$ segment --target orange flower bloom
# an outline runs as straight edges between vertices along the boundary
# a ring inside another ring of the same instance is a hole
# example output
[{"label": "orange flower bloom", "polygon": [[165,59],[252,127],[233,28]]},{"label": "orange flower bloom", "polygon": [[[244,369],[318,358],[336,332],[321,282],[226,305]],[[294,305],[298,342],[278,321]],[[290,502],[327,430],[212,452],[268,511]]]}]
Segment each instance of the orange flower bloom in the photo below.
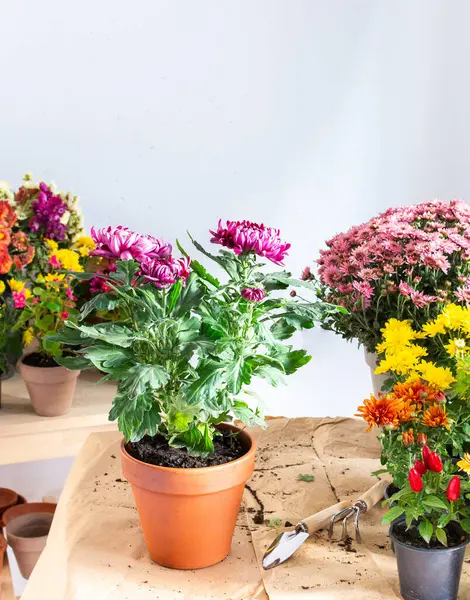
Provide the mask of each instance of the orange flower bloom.
[{"label": "orange flower bloom", "polygon": [[31,263],[34,257],[35,253],[34,247],[30,246],[27,246],[26,251],[14,256],[14,263],[17,269],[21,270],[22,267],[27,265]]},{"label": "orange flower bloom", "polygon": [[407,446],[413,444],[414,442],[414,433],[413,428],[410,428],[408,432],[403,432],[402,437],[402,439],[403,445]]},{"label": "orange flower bloom", "polygon": [[449,430],[450,426],[446,412],[445,407],[439,404],[434,404],[422,414],[422,424],[429,427],[443,427]]},{"label": "orange flower bloom", "polygon": [[406,382],[395,384],[393,388],[393,394],[397,397],[405,401],[409,400],[419,411],[422,407],[424,402],[432,402],[439,401],[444,399],[444,395],[418,378],[419,379],[410,380]]},{"label": "orange flower bloom", "polygon": [[388,425],[395,427],[399,425],[400,421],[399,413],[404,407],[404,403],[400,400],[392,396],[394,395],[376,397],[371,394],[370,399],[365,399],[362,406],[358,407],[358,413],[354,416],[361,416],[369,425],[368,432],[375,426],[382,427]]},{"label": "orange flower bloom", "polygon": [[0,200],[0,224],[2,227],[6,227],[10,229],[15,223],[17,219],[16,214],[14,210],[6,200]]},{"label": "orange flower bloom", "polygon": [[19,232],[14,233],[11,239],[13,247],[17,250],[21,252],[25,252],[28,248],[28,244],[29,240],[27,235],[21,231],[17,231]]},{"label": "orange flower bloom", "polygon": [[422,445],[425,445],[427,441],[427,437],[425,433],[419,433],[418,436],[418,443]]},{"label": "orange flower bloom", "polygon": [[11,257],[8,251],[8,247],[4,244],[0,244],[0,274],[7,274],[10,270],[13,262]]},{"label": "orange flower bloom", "polygon": [[[401,404],[397,411],[397,416],[400,422],[401,423],[405,423],[415,419],[413,416],[416,410],[416,405],[412,404],[411,400],[404,401],[401,399],[395,397],[397,401],[401,403]],[[394,396],[393,394],[390,396]]]},{"label": "orange flower bloom", "polygon": [[4,244],[7,245],[10,243],[11,239],[10,234],[10,230],[7,228],[0,226],[0,244]]}]

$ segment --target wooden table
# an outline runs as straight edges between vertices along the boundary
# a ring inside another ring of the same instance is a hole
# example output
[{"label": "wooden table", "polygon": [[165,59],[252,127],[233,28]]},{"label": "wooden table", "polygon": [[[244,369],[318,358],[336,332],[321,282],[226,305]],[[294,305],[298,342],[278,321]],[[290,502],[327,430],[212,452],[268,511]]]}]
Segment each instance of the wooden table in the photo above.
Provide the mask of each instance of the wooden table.
[{"label": "wooden table", "polygon": [[108,414],[117,386],[109,381],[96,386],[97,381],[101,378],[101,374],[94,370],[89,370],[81,373],[79,377],[72,407],[68,414],[58,417],[39,417],[33,410],[25,384],[18,374],[2,383],[2,405],[0,409],[0,465],[70,456],[77,454],[89,434],[95,432],[116,430],[116,424],[108,422]]}]

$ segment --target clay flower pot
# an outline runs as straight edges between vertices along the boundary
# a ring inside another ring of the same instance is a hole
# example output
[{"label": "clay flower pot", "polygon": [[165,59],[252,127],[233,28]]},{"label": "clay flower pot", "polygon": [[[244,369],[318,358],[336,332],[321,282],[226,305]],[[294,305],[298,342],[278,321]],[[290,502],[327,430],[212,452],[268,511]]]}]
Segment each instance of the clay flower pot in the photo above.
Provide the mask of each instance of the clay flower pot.
[{"label": "clay flower pot", "polygon": [[64,415],[70,410],[76,385],[77,377],[81,371],[71,371],[62,366],[52,367],[35,367],[24,364],[22,358],[18,362],[18,367],[21,375],[26,384],[34,410],[38,415],[50,417]]},{"label": "clay flower pot", "polygon": [[21,574],[25,579],[29,578],[46,544],[56,505],[49,503],[30,503],[12,507],[5,512],[3,517],[6,525],[7,540],[15,555]]},{"label": "clay flower pot", "polygon": [[13,506],[17,503],[18,499],[17,493],[12,490],[5,488],[0,488],[0,521],[2,516],[7,509]]},{"label": "clay flower pot", "polygon": [[[0,531],[0,573],[1,573],[4,561],[4,557],[6,549],[7,549],[7,543],[2,533]],[[1,584],[1,578],[0,580],[0,586]]]},{"label": "clay flower pot", "polygon": [[[12,506],[16,506],[20,505],[28,503],[27,502],[26,498],[23,496],[19,495],[18,494],[16,503]],[[0,529],[2,529],[5,527],[5,523],[2,515],[1,517],[0,515]],[[0,598],[1,600],[1,596]]]},{"label": "clay flower pot", "polygon": [[153,560],[163,566],[181,569],[197,569],[213,565],[224,559],[230,551],[232,538],[246,481],[253,474],[256,443],[249,434],[232,425],[222,424],[220,428],[226,428],[238,433],[247,453],[233,461],[220,465],[202,468],[170,468],[147,464],[130,456],[126,450],[124,440],[121,446],[122,469],[124,476],[131,484],[148,551]]}]

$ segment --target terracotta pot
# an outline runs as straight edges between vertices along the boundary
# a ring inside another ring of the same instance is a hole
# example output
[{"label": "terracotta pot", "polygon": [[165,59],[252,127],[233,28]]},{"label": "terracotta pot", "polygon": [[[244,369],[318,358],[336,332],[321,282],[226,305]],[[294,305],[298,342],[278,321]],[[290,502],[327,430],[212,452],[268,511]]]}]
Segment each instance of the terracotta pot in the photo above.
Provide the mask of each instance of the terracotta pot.
[{"label": "terracotta pot", "polygon": [[18,497],[17,493],[12,490],[5,488],[0,488],[0,519],[5,511],[9,508],[17,503]]},{"label": "terracotta pot", "polygon": [[20,572],[25,579],[29,578],[46,544],[56,505],[48,503],[31,503],[12,507],[5,512],[3,517],[6,525],[6,531],[8,543],[12,548],[19,567]]},{"label": "terracotta pot", "polygon": [[196,569],[210,566],[223,560],[230,551],[232,538],[246,481],[253,474],[256,443],[249,434],[232,425],[223,424],[218,427],[239,433],[241,440],[247,451],[241,458],[225,464],[203,468],[168,468],[148,464],[131,457],[126,450],[124,440],[121,447],[122,470],[125,477],[131,484],[148,551],[153,560],[163,566],[181,569]]},{"label": "terracotta pot", "polygon": [[[14,506],[23,505],[21,504],[26,504],[27,502],[26,498],[24,496],[18,495],[17,500],[17,501]],[[4,528],[5,527],[5,523],[2,515],[0,518],[0,529]]]},{"label": "terracotta pot", "polygon": [[64,415],[70,410],[76,385],[77,378],[80,372],[78,371],[71,371],[61,366],[45,368],[46,367],[34,367],[27,365],[20,359],[18,366],[20,373],[26,384],[34,410],[38,415],[50,417]]},{"label": "terracotta pot", "polygon": [[370,353],[364,349],[365,360],[370,369],[373,392],[376,396],[381,392],[382,386],[385,380],[389,378],[389,374],[375,374],[375,370],[378,364],[378,358],[376,353]]}]

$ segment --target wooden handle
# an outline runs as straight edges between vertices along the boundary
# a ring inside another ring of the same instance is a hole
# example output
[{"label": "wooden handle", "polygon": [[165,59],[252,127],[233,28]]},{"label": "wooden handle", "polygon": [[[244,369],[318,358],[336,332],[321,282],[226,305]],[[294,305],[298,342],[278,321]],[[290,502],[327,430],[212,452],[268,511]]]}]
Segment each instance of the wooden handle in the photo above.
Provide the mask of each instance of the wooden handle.
[{"label": "wooden handle", "polygon": [[347,507],[352,505],[352,500],[345,500],[312,515],[300,521],[299,525],[302,524],[306,526],[309,534],[328,526],[331,519],[335,514]]},{"label": "wooden handle", "polygon": [[381,480],[376,483],[356,500],[365,502],[367,506],[367,510],[369,510],[379,502],[383,498],[385,489],[391,483],[386,480]]}]

